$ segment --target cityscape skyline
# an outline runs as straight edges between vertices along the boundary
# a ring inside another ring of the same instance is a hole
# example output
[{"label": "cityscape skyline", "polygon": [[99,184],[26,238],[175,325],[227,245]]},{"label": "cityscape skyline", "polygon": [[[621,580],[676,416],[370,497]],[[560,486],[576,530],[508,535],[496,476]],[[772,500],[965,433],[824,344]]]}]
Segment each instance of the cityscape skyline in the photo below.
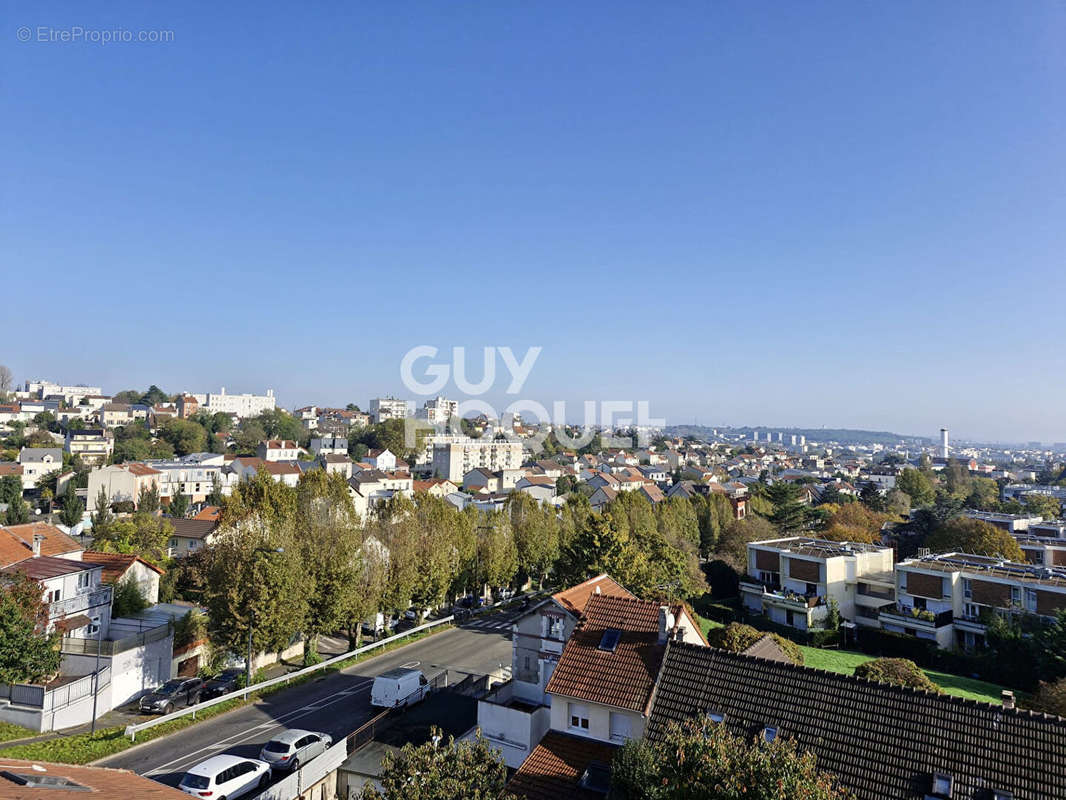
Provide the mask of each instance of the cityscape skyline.
[{"label": "cityscape skyline", "polygon": [[[1063,178],[1066,9],[1059,4],[904,4],[847,16],[831,6],[775,10],[682,4],[649,15],[641,4],[485,8],[423,6],[415,17],[394,9],[345,7],[311,17],[268,9],[187,7],[178,19],[130,2],[99,8],[62,4],[7,15],[20,25],[172,30],[169,41],[138,43],[13,42],[6,48],[0,144],[9,157],[0,238],[8,296],[41,298],[8,306],[14,328],[36,325],[44,305],[55,318],[91,320],[91,336],[25,336],[3,356],[16,373],[130,386],[276,388],[282,403],[328,403],[402,391],[397,369],[404,352],[416,344],[544,346],[525,392],[536,400],[648,400],[656,418],[740,425],[769,419],[797,426],[862,427],[933,436],[945,424],[966,438],[1000,441],[1066,440],[1055,402],[1066,393],[1056,300],[1066,288]],[[78,291],[43,291],[41,278]]]}]

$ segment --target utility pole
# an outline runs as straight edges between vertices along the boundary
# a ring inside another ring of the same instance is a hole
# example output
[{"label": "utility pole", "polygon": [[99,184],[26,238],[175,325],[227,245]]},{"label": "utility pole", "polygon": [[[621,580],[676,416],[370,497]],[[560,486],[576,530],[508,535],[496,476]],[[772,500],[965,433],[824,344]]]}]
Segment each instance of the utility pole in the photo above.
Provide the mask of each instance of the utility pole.
[{"label": "utility pole", "polygon": [[95,666],[93,684],[93,704],[91,726],[91,735],[95,733],[97,718],[97,708],[99,685],[100,662],[102,645],[102,613],[97,624],[96,653]]}]

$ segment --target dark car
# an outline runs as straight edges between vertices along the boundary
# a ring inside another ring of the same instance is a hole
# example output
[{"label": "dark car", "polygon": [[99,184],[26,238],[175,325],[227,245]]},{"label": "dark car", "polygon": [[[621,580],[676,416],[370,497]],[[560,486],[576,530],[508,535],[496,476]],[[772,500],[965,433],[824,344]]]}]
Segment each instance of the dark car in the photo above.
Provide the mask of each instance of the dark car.
[{"label": "dark car", "polygon": [[232,692],[239,688],[243,681],[245,674],[245,670],[241,668],[230,668],[223,671],[206,682],[201,693],[201,700],[209,700]]},{"label": "dark car", "polygon": [[167,714],[178,708],[193,705],[199,702],[204,685],[204,681],[199,678],[174,678],[155,690],[141,697],[139,705],[141,713],[156,713]]}]

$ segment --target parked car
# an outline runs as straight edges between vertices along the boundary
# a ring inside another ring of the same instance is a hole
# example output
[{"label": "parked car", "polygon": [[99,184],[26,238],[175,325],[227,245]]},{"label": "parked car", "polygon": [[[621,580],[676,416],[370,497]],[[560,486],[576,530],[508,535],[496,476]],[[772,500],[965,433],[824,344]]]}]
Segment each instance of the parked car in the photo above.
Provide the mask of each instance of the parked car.
[{"label": "parked car", "polygon": [[201,700],[210,700],[232,692],[239,688],[245,676],[245,670],[241,668],[228,668],[207,681],[201,693]]},{"label": "parked car", "polygon": [[199,678],[176,678],[167,682],[158,688],[140,698],[139,708],[142,713],[157,713],[168,714],[178,708],[193,705],[199,702],[204,685],[204,681]]},{"label": "parked car", "polygon": [[482,597],[471,595],[467,595],[459,600],[459,605],[463,608],[470,609],[474,609],[482,607],[485,601]]},{"label": "parked car", "polygon": [[423,618],[427,617],[432,610],[427,608],[422,609],[414,608],[410,608],[404,612],[404,619],[416,621],[421,617]]},{"label": "parked car", "polygon": [[271,739],[261,750],[260,759],[269,764],[272,768],[293,771],[309,761],[325,752],[332,744],[332,739],[328,734],[311,732],[305,730],[291,729],[283,732]]},{"label": "parked car", "polygon": [[259,760],[224,754],[214,756],[191,768],[181,780],[179,787],[185,793],[209,800],[233,800],[257,790],[265,789],[271,778],[271,767],[266,763]]},{"label": "parked car", "polygon": [[424,674],[418,669],[395,668],[376,677],[372,686],[371,697],[371,704],[378,707],[391,708],[411,705],[420,701],[429,693],[430,687]]}]

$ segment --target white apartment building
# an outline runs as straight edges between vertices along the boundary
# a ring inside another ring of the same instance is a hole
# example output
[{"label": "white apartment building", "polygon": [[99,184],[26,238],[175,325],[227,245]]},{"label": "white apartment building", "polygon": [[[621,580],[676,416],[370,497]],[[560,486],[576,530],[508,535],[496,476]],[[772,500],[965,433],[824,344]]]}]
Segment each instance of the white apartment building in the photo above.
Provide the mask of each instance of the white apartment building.
[{"label": "white apartment building", "polygon": [[205,501],[217,482],[222,494],[227,497],[240,478],[230,470],[225,469],[224,455],[211,453],[194,453],[174,459],[149,461],[145,464],[159,473],[158,485],[161,499],[172,498],[178,494],[186,495],[195,503]]},{"label": "white apartment building", "polygon": [[232,414],[239,418],[252,417],[268,411],[272,411],[277,407],[273,389],[268,389],[265,395],[243,394],[228,394],[225,387],[221,387],[220,393],[192,394],[201,409],[214,413],[222,412]]},{"label": "white apartment building", "polygon": [[408,402],[394,397],[386,397],[384,398],[375,398],[370,401],[369,413],[374,423],[379,423],[391,419],[407,419],[410,415]]},{"label": "white apartment building", "polygon": [[337,436],[330,436],[328,437],[315,437],[310,440],[310,449],[316,456],[337,455],[347,455],[348,449],[348,438]]},{"label": "white apartment building", "polygon": [[445,425],[451,417],[458,415],[458,401],[453,401],[440,396],[430,400],[426,401],[423,406],[417,413],[417,418],[425,420],[431,425]]},{"label": "white apartment building", "polygon": [[87,464],[104,464],[113,453],[114,443],[112,436],[103,430],[95,429],[76,430],[68,430],[65,441],[65,449],[73,457],[77,457]]},{"label": "white apartment building", "polygon": [[25,385],[25,392],[32,397],[41,399],[51,396],[62,396],[67,403],[73,405],[78,404],[83,397],[102,394],[102,388],[98,386],[74,385],[63,385],[45,380],[26,380]]},{"label": "white apartment building", "polygon": [[523,458],[523,447],[521,443],[504,440],[488,440],[466,438],[462,441],[434,445],[431,465],[435,476],[459,483],[467,473],[474,469],[482,468],[495,471],[520,469]]},{"label": "white apartment building", "polygon": [[61,471],[63,466],[63,452],[61,448],[30,448],[22,447],[19,453],[18,462],[23,467],[22,478],[22,485],[24,490],[36,489],[38,479],[54,471]]},{"label": "white apartment building", "polygon": [[878,627],[880,609],[894,604],[893,548],[867,544],[827,541],[802,536],[748,543],[748,575],[740,581],[741,598],[746,609],[766,616],[772,621],[802,630],[823,628],[828,612],[829,599],[835,601],[842,619],[871,627]]},{"label": "white apartment building", "polygon": [[142,491],[150,491],[154,486],[158,491],[162,472],[138,461],[120,464],[100,467],[92,470],[89,474],[87,493],[87,509],[91,512],[97,511],[97,502],[102,490],[107,499],[109,505],[119,502],[138,502]]},{"label": "white apartment building", "polygon": [[260,443],[257,447],[256,455],[266,461],[280,462],[281,461],[294,461],[298,458],[300,451],[298,443],[291,440],[278,440],[272,439]]}]

